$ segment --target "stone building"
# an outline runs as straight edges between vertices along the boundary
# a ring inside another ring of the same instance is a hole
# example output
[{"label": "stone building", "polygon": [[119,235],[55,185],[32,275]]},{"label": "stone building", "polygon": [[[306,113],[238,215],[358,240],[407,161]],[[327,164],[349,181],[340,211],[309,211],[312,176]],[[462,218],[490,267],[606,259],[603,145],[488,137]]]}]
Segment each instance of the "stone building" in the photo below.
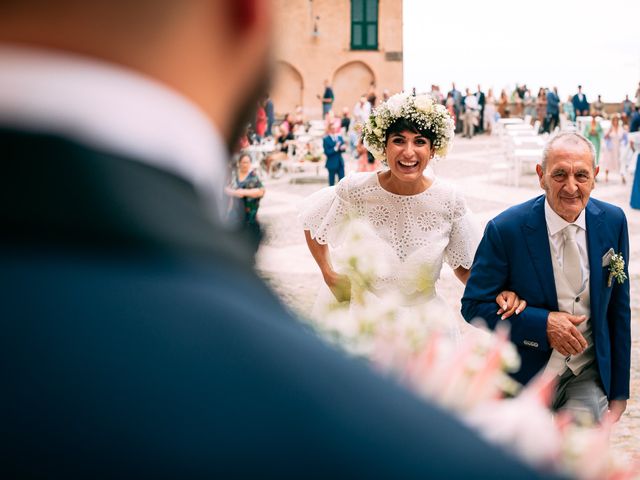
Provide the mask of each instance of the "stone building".
[{"label": "stone building", "polygon": [[326,78],[332,86],[335,96],[333,110],[338,115],[345,106],[352,109],[359,97],[369,91],[370,85],[374,83],[377,99],[381,98],[383,90],[387,89],[392,93],[400,91],[403,86],[402,38],[403,34],[402,0],[277,0],[276,54],[277,58],[276,70],[271,95],[278,115],[294,111],[297,105],[302,105],[306,119],[321,118],[321,102],[318,98],[324,91],[323,83]]}]

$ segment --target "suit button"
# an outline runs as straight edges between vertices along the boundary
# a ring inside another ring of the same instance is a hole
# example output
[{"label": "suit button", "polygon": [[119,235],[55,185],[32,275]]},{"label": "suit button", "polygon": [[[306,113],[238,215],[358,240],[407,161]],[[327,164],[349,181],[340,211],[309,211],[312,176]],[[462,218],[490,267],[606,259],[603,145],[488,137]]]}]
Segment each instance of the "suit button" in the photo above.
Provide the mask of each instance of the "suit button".
[{"label": "suit button", "polygon": [[578,303],[576,302],[580,302],[580,297],[579,296],[575,298],[575,302]]}]

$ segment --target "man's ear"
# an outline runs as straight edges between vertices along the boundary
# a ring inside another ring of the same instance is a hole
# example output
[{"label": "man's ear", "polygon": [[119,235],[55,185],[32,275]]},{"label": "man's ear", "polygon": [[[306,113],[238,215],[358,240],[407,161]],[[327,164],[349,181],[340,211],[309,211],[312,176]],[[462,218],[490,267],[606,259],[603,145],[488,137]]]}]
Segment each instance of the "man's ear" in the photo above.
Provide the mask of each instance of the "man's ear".
[{"label": "man's ear", "polygon": [[536,168],[536,172],[539,178],[539,182],[541,187],[544,188],[544,172],[541,165],[537,163]]},{"label": "man's ear", "polygon": [[258,19],[260,0],[234,0],[230,2],[224,2],[229,10],[229,18],[232,23],[233,30],[238,33],[244,33],[254,27],[256,22]]}]

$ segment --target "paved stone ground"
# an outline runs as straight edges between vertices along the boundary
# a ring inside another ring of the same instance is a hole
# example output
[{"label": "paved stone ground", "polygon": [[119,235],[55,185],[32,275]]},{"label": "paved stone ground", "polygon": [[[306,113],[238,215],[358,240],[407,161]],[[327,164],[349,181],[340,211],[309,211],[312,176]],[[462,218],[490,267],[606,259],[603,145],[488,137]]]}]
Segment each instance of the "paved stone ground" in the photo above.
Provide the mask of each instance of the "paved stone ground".
[{"label": "paved stone ground", "polygon": [[[321,278],[318,269],[307,249],[301,227],[297,220],[297,207],[302,198],[325,186],[325,178],[300,174],[293,174],[285,178],[267,182],[267,193],[260,208],[259,216],[267,231],[266,239],[258,254],[257,264],[259,272],[290,307],[304,317],[310,312]],[[531,174],[523,174],[518,188],[508,185],[505,171],[499,168],[504,159],[504,152],[497,138],[482,136],[471,140],[457,138],[450,156],[434,166],[436,174],[456,184],[465,193],[468,204],[483,225],[507,207],[538,195],[541,191],[532,167]],[[631,250],[630,259],[632,314],[632,348],[631,399],[627,411],[615,430],[612,441],[616,450],[640,462],[640,402],[638,398],[640,383],[640,368],[638,351],[640,336],[640,212],[629,208],[630,185],[622,186],[618,178],[613,178],[609,184],[598,183],[592,196],[619,205],[626,213],[629,223]],[[464,289],[445,265],[437,288],[439,292],[454,308],[459,310],[459,300]],[[348,162],[347,173],[355,164]]]}]

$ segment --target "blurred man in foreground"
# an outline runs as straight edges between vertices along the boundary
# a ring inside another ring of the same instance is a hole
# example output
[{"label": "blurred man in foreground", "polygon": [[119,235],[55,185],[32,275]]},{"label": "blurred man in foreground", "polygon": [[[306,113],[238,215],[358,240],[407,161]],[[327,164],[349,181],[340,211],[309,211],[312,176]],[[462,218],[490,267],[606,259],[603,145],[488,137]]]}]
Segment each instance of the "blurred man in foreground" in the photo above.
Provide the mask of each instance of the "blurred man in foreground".
[{"label": "blurred man in foreground", "polygon": [[0,181],[0,297],[2,410],[1,478],[167,478],[277,476],[447,478],[536,478],[536,474],[487,444],[455,420],[325,346],[293,319],[253,272],[247,248],[218,222],[227,152],[267,85],[271,6],[260,0],[58,0],[0,0],[0,145],[4,169]]}]

